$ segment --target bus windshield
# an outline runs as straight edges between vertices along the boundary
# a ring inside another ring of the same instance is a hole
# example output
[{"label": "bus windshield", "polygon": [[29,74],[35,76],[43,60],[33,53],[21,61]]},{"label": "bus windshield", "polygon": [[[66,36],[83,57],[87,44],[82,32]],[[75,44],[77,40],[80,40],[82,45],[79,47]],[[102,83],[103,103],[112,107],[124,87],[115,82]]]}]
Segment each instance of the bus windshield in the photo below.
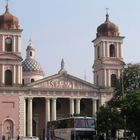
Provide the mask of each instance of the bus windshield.
[{"label": "bus windshield", "polygon": [[92,119],[83,119],[85,118],[77,119],[76,117],[75,121],[74,126],[75,124],[75,128],[93,128],[94,126],[94,120]]}]

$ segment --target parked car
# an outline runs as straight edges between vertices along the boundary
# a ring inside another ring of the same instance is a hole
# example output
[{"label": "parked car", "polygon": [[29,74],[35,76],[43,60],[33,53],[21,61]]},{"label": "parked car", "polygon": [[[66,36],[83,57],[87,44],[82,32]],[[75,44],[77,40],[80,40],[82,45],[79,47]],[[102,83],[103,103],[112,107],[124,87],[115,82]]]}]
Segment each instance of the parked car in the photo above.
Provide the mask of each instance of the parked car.
[{"label": "parked car", "polygon": [[39,140],[39,137],[35,136],[30,136],[32,137],[20,137],[20,140]]}]

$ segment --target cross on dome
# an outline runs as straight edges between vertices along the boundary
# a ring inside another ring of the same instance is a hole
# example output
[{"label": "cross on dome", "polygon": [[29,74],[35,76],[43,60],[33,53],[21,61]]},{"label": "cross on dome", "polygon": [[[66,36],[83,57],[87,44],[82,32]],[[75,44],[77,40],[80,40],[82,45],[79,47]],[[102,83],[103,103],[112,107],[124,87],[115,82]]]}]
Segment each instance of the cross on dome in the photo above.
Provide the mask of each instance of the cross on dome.
[{"label": "cross on dome", "polygon": [[109,13],[108,15],[109,8],[106,8],[106,21],[110,20],[109,19]]}]

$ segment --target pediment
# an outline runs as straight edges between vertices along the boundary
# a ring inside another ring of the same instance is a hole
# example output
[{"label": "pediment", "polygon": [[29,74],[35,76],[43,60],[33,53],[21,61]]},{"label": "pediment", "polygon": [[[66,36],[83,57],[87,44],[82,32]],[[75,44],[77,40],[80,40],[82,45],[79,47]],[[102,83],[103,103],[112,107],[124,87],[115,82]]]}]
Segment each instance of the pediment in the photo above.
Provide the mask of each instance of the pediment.
[{"label": "pediment", "polygon": [[65,75],[57,74],[56,75],[50,76],[40,80],[34,82],[26,86],[29,86],[27,87],[41,88],[56,89],[77,89],[92,90],[96,88],[94,85],[88,82],[73,76],[68,74]]},{"label": "pediment", "polygon": [[0,60],[17,60],[22,61],[22,58],[20,56],[13,53],[7,53],[9,52],[0,54]]}]

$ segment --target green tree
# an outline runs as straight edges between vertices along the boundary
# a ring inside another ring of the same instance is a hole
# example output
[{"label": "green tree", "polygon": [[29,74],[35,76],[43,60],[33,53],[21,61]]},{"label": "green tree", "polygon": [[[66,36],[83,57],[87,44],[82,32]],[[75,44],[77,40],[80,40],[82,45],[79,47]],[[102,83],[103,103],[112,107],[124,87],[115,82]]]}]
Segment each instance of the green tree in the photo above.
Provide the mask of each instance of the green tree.
[{"label": "green tree", "polygon": [[140,120],[139,122],[140,114],[140,106],[139,108],[140,102],[140,64],[127,64],[125,68],[124,69],[123,73],[121,76],[121,78],[117,80],[114,97],[111,100],[108,104],[109,106],[117,108],[120,108],[122,115],[126,117],[126,125],[127,129],[132,130],[139,138],[140,130]]},{"label": "green tree", "polygon": [[[106,107],[101,107],[97,114],[97,128],[99,133],[102,132],[108,133],[105,131],[108,130],[112,129],[112,132],[118,129],[120,129],[125,126],[126,126],[126,130],[127,129],[133,131],[137,136],[140,140],[140,116],[140,64],[127,64],[124,69],[122,74],[120,78],[116,80],[116,84],[113,97],[108,103]],[[124,121],[124,117],[126,121],[126,125],[125,125]],[[110,111],[111,108],[113,108],[113,111]],[[120,112],[118,110],[119,108]]]},{"label": "green tree", "polygon": [[122,102],[122,114],[125,114],[126,116],[126,127],[137,135],[138,139],[140,139],[140,90],[136,90],[138,91],[135,91],[131,94],[126,95],[126,96]]},{"label": "green tree", "polygon": [[108,106],[107,107],[101,106],[99,111],[97,113],[97,129],[99,134],[104,133],[106,133],[106,139],[109,139],[109,137],[115,138],[116,134],[116,130],[120,128],[122,128],[123,119],[122,118],[119,111],[116,109],[112,108]]}]

